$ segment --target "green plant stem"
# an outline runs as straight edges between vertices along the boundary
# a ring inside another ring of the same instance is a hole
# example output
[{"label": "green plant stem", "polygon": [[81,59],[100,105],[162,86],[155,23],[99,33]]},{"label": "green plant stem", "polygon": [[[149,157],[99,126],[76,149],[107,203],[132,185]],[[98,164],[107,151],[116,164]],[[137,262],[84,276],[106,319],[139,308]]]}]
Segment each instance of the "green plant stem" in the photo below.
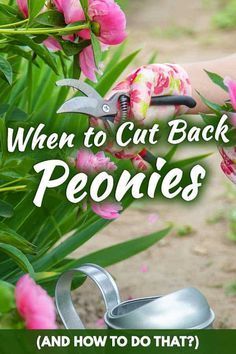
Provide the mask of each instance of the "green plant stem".
[{"label": "green plant stem", "polygon": [[14,23],[2,25],[1,24],[0,29],[5,28],[17,27],[25,24],[28,23],[29,19],[24,19],[26,20],[22,20]]},{"label": "green plant stem", "polygon": [[2,192],[17,191],[26,189],[28,187],[25,185],[21,185],[23,186],[17,186],[2,188],[0,188],[0,193]]},{"label": "green plant stem", "polygon": [[4,29],[0,28],[0,34],[11,35],[19,35],[24,34],[31,35],[44,34],[48,35],[53,34],[59,34],[63,35],[69,33],[80,31],[84,29],[88,29],[90,28],[90,24],[88,23],[84,23],[86,24],[76,26],[72,26],[64,28],[37,28],[30,28],[8,29]]},{"label": "green plant stem", "polygon": [[19,178],[13,181],[8,182],[2,185],[1,186],[0,188],[4,188],[15,183],[20,183],[18,182],[28,179],[25,177],[21,177],[23,178]]},{"label": "green plant stem", "polygon": [[30,115],[32,111],[32,92],[33,86],[32,88],[33,76],[32,61],[31,59],[28,63],[28,115]]}]

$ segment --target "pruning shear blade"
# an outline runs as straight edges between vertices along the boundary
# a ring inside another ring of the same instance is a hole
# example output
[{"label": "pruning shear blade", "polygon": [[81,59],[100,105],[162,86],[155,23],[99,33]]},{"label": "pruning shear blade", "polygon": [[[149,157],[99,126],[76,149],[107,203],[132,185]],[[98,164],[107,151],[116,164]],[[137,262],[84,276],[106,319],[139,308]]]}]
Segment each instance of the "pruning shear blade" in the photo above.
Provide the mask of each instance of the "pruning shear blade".
[{"label": "pruning shear blade", "polygon": [[57,86],[65,86],[70,87],[76,89],[80,91],[85,95],[92,98],[96,98],[98,100],[103,100],[103,99],[95,89],[91,86],[84,82],[80,80],[72,79],[64,79],[56,82]]},{"label": "pruning shear blade", "polygon": [[69,100],[63,104],[57,112],[58,113],[78,113],[90,115],[92,116],[103,115],[103,110],[102,112],[100,108],[97,99],[85,97],[76,97]]}]

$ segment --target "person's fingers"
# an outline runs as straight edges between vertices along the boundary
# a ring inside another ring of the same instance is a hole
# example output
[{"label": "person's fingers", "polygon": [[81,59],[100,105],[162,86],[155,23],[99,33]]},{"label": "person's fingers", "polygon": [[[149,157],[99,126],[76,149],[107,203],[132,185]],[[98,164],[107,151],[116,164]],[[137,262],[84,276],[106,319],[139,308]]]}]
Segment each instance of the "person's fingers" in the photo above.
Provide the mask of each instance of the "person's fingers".
[{"label": "person's fingers", "polygon": [[131,83],[130,92],[130,98],[131,112],[134,119],[138,121],[143,121],[146,117],[148,109],[150,105],[151,98],[153,94],[155,79],[155,74],[151,68],[147,67],[143,67],[138,71],[137,71],[135,76]]},{"label": "person's fingers", "polygon": [[[175,64],[153,64],[148,67],[151,68],[155,74],[155,81],[154,85],[153,96],[179,95],[187,95],[191,96],[192,90],[188,75],[184,69],[180,66]],[[152,124],[154,120],[159,120],[168,119],[180,114],[183,114],[187,112],[188,108],[184,106],[172,105],[174,106],[150,106],[147,113],[145,121],[145,125]]]},{"label": "person's fingers", "polygon": [[130,81],[129,83],[128,79],[126,79],[116,85],[106,96],[105,98],[108,99],[110,99],[114,94],[119,92],[128,93],[130,92]]}]

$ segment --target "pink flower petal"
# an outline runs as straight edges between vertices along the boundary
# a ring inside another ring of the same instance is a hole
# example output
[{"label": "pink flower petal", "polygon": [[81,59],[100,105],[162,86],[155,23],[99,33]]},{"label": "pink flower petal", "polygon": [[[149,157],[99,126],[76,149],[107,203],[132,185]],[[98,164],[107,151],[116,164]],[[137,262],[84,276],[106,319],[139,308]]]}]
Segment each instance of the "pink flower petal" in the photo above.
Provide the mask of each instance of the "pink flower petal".
[{"label": "pink flower petal", "polygon": [[119,44],[125,40],[126,36],[126,18],[124,13],[121,9],[119,5],[112,0],[89,0],[89,8],[88,12],[90,19],[100,25],[100,32],[99,37],[100,41],[104,43],[104,44],[113,45]]},{"label": "pink flower petal", "polygon": [[26,19],[28,16],[28,1],[26,0],[17,0],[17,4],[21,12]]},{"label": "pink flower petal", "polygon": [[62,50],[62,48],[60,44],[57,40],[52,37],[48,37],[43,43],[50,51],[54,52]]},{"label": "pink flower petal", "polygon": [[77,153],[76,166],[79,171],[89,174],[102,172],[105,171],[109,171],[111,172],[116,170],[117,166],[111,161],[109,157],[106,157],[103,151],[96,153],[98,154],[92,154],[94,153],[90,151],[85,149],[79,149]]},{"label": "pink flower petal", "polygon": [[236,110],[236,81],[232,80],[230,77],[226,77],[224,81],[225,85],[228,87],[229,91],[230,99],[234,109]]},{"label": "pink flower petal", "polygon": [[236,184],[236,173],[232,167],[232,166],[227,165],[225,162],[222,162],[221,165],[222,170],[227,177],[235,184]]},{"label": "pink flower petal", "polygon": [[91,207],[94,213],[98,215],[104,219],[110,220],[117,219],[120,215],[119,213],[122,209],[121,205],[118,203],[105,202],[103,203],[97,203],[91,202]]},{"label": "pink flower petal", "polygon": [[94,60],[94,56],[92,46],[87,46],[89,47],[84,48],[82,52],[80,53],[79,57],[79,61],[81,69],[84,75],[92,81],[95,82],[97,82],[96,74],[95,74],[98,70],[97,71],[96,65]]},{"label": "pink flower petal", "polygon": [[29,275],[25,275],[17,282],[15,290],[16,305],[19,313],[25,321],[27,329],[57,329],[56,320],[56,313],[54,303],[45,290],[35,283],[33,279],[31,279]]},{"label": "pink flower petal", "polygon": [[85,20],[85,18],[83,10],[81,5],[80,0],[54,0],[54,3],[58,10],[59,11],[63,13],[65,18],[65,22],[68,24],[79,21],[84,20]]}]

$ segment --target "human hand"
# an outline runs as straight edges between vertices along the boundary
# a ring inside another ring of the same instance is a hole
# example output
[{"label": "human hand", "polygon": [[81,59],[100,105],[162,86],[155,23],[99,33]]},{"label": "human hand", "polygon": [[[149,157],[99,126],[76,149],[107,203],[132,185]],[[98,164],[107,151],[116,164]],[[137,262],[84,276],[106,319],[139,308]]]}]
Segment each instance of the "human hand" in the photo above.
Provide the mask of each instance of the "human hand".
[{"label": "human hand", "polygon": [[[131,73],[126,79],[119,83],[115,87],[110,93],[108,98],[112,97],[115,93],[120,92],[129,94],[130,100],[130,106],[128,114],[128,118],[143,126],[148,126],[153,125],[155,121],[171,118],[186,113],[188,109],[187,107],[174,105],[172,106],[150,106],[151,98],[155,96],[184,95],[191,96],[192,92],[191,85],[187,73],[181,66],[173,64],[152,64],[150,65],[142,66]],[[106,151],[121,159],[130,159],[136,168],[147,169],[147,164],[143,159],[143,155],[139,146],[130,146],[125,149],[120,148],[111,138],[106,147]],[[91,124],[105,130],[104,122],[96,118],[92,118]],[[121,116],[120,110],[114,122],[115,126],[120,124]]]},{"label": "human hand", "polygon": [[150,106],[152,96],[181,95],[186,95],[191,96],[192,92],[191,85],[187,73],[181,66],[173,64],[150,64],[152,65],[142,66],[133,72],[124,80],[117,85],[111,92],[109,96],[110,97],[118,92],[124,92],[129,94],[130,98],[130,105],[129,118],[143,125],[150,125],[156,120],[168,119],[187,112],[188,108],[184,106]]}]

